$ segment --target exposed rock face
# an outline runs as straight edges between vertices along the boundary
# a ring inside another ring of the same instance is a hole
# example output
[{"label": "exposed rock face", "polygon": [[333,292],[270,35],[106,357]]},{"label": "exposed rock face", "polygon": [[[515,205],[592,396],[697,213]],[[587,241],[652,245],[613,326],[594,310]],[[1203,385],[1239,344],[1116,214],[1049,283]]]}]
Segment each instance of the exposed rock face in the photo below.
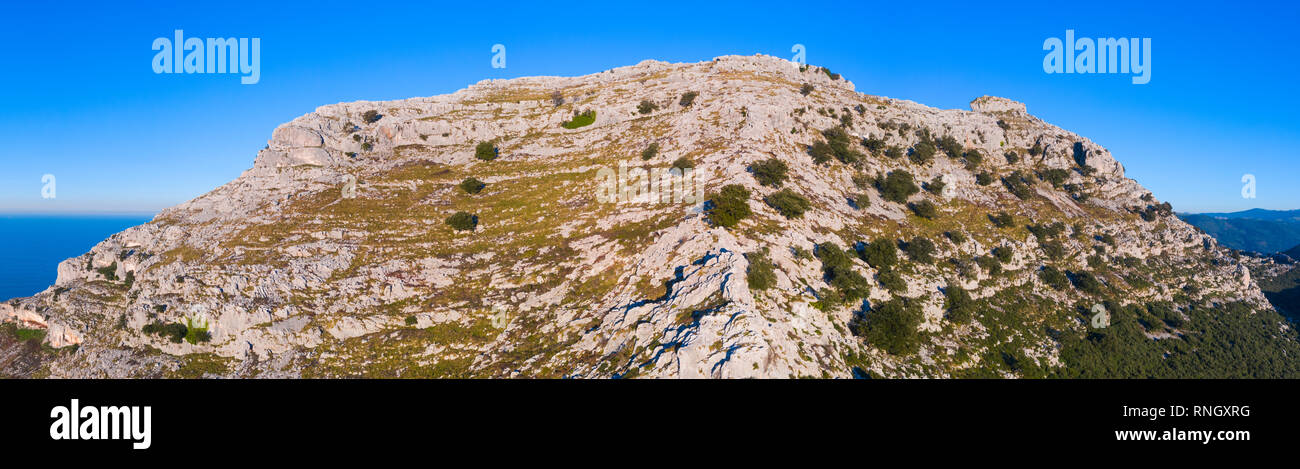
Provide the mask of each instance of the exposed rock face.
[{"label": "exposed rock face", "polygon": [[[647,62],[587,76],[487,80],[451,95],[384,102],[356,102],[324,106],[279,127],[240,178],[102,242],[87,254],[60,263],[55,287],[1,308],[5,320],[48,330],[45,340],[54,347],[79,346],[40,367],[50,376],[352,376],[631,377],[948,376],[983,365],[992,326],[981,316],[960,325],[948,319],[943,291],[958,285],[992,309],[1003,310],[1003,298],[1036,297],[1065,318],[1079,301],[1100,301],[1088,292],[1047,288],[1037,271],[1047,264],[1075,274],[1125,262],[1143,266],[1097,273],[1107,293],[1131,302],[1170,300],[1176,290],[1195,283],[1199,296],[1268,308],[1258,288],[1213,240],[1167,214],[1144,220],[1137,212],[1155,204],[1104,147],[1028,115],[1023,103],[987,96],[971,102],[972,113],[857,93],[849,82],[775,58],[729,56],[698,64]],[[714,225],[701,204],[597,203],[597,169],[629,164],[663,168],[685,156],[708,179],[707,190],[738,183],[752,191],[752,216],[730,230]],[[912,240],[919,235],[935,241],[937,262],[902,262],[903,291],[891,291],[875,281],[885,272],[855,258],[852,267],[874,284],[864,302],[832,303],[822,263],[804,254],[821,242],[846,247],[873,239]],[[930,163],[890,158],[852,142],[864,158],[853,164],[814,164],[806,149],[836,125],[857,139],[875,138],[904,149],[917,144],[921,128],[985,155],[979,162],[939,154]],[[856,322],[889,301],[903,296],[921,308],[923,343],[916,353],[892,354],[852,333]],[[901,170],[945,184],[943,191],[910,196],[939,206],[939,218],[923,221],[854,178]],[[754,181],[748,165],[776,157],[791,168],[786,187],[808,198],[811,208],[801,218],[787,219],[760,199],[777,191]],[[1016,349],[1045,368],[1062,367],[1054,339],[1038,323],[999,345]],[[211,341],[178,341],[140,332],[148,323],[207,323]],[[764,291],[748,287],[749,254],[765,248],[775,268],[775,286]],[[1008,178],[1017,171],[1029,178],[1033,197],[1022,201],[999,182],[981,185],[976,175]],[[974,265],[998,246],[1015,252],[996,272]],[[478,215],[474,231],[455,231],[443,221],[458,210]],[[1038,240],[1025,225],[1062,222],[1064,233]],[[594,124],[573,130],[560,127],[584,109],[597,111]],[[477,143],[493,140],[501,156],[491,162],[474,158]],[[993,228],[986,217],[1005,210],[1017,217],[1017,227]],[[487,184],[481,193],[469,195],[457,186],[471,175]],[[1052,169],[1066,171],[1059,187],[1034,175]],[[641,151],[657,142],[659,154],[642,163]],[[689,107],[678,103],[688,90],[700,94]],[[653,113],[638,112],[642,100],[659,105]],[[1069,331],[1085,330],[1085,321],[1070,319]],[[116,264],[115,281],[97,271]],[[342,194],[349,181],[355,181],[355,198]],[[846,202],[863,193],[867,205]],[[382,116],[367,124],[366,110]]]}]

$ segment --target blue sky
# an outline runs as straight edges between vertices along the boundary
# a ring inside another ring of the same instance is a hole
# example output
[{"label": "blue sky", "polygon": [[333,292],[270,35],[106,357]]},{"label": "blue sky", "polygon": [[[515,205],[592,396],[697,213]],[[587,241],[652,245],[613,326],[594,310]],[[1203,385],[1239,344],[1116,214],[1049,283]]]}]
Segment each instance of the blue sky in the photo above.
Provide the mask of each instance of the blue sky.
[{"label": "blue sky", "polygon": [[[809,64],[826,66],[852,80],[861,92],[911,100],[943,108],[967,108],[970,100],[985,93],[1024,101],[1032,114],[1107,146],[1134,178],[1181,211],[1229,211],[1253,208],[1299,209],[1300,92],[1294,90],[1300,59],[1294,32],[1300,24],[1300,7],[1293,3],[1030,2],[996,7],[969,2],[692,2],[544,4],[500,2],[420,3],[310,2],[211,3],[173,2],[125,5],[14,3],[0,20],[0,43],[7,68],[0,79],[0,212],[149,212],[188,200],[232,179],[248,168],[275,126],[323,105],[343,101],[395,99],[449,93],[483,79],[541,75],[582,75],[651,59],[694,63],[720,55],[761,53],[790,58],[793,44],[804,44]],[[1042,69],[1044,39],[1063,36],[1071,28],[1080,37],[1152,37],[1152,82],[1134,86],[1125,75],[1048,75]],[[180,28],[190,37],[261,37],[261,81],[243,86],[236,75],[153,74],[151,42]],[[1241,198],[1241,177],[1248,173],[1256,175],[1258,199]],[[491,69],[492,45],[507,46],[507,69]],[[56,176],[57,199],[41,199],[42,174]]]}]

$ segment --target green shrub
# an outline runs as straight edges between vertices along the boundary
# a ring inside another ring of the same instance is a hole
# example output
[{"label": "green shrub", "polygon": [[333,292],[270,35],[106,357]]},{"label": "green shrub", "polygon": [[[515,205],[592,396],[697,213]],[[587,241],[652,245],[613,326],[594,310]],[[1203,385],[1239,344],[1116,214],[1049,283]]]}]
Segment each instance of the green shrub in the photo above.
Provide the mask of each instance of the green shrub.
[{"label": "green shrub", "polygon": [[835,157],[834,151],[827,142],[819,140],[809,147],[808,153],[816,164],[823,164]]},{"label": "green shrub", "polygon": [[446,224],[459,231],[471,231],[475,230],[478,222],[477,216],[466,212],[458,212],[446,219]]},{"label": "green shrub", "polygon": [[1019,155],[1015,152],[1008,152],[1003,155],[1008,164],[1017,164],[1020,160]]},{"label": "green shrub", "polygon": [[935,251],[935,244],[930,240],[921,236],[917,236],[905,244],[904,251],[910,259],[916,262],[928,264],[934,261],[933,255]]},{"label": "green shrub", "polygon": [[864,146],[874,154],[880,154],[881,150],[885,149],[885,141],[881,139],[873,137],[869,137],[862,140],[863,147]]},{"label": "green shrub", "polygon": [[991,253],[1000,263],[1007,263],[1011,262],[1014,255],[1014,250],[1012,246],[998,246],[993,249]]},{"label": "green shrub", "polygon": [[920,335],[917,329],[923,318],[919,303],[903,298],[896,298],[878,306],[850,325],[852,332],[862,337],[872,345],[894,355],[909,355],[917,352],[920,345]]},{"label": "green shrub", "polygon": [[376,122],[384,117],[374,110],[368,110],[362,115],[364,123],[370,124]]},{"label": "green shrub", "polygon": [[949,320],[959,324],[965,324],[970,322],[974,315],[975,303],[971,298],[968,292],[957,285],[950,285],[944,290],[945,298],[945,308],[948,310],[946,316]]},{"label": "green shrub", "polygon": [[918,216],[923,218],[932,220],[937,217],[938,214],[937,209],[934,204],[927,200],[923,200],[921,201],[910,205],[911,210]]},{"label": "green shrub", "polygon": [[1014,217],[1010,214],[1006,212],[1001,212],[996,215],[990,214],[989,219],[994,226],[1000,228],[1006,228],[1014,225]]},{"label": "green shrub", "polygon": [[908,155],[909,159],[915,164],[922,165],[932,161],[936,150],[935,146],[930,141],[922,141],[914,145]]},{"label": "green shrub", "polygon": [[929,192],[935,194],[940,194],[946,186],[946,183],[943,181],[942,176],[937,176],[930,181],[924,184],[924,189]]},{"label": "green shrub", "polygon": [[939,141],[939,148],[950,158],[957,159],[962,157],[963,147],[954,137],[949,135],[942,137]]},{"label": "green shrub", "polygon": [[484,141],[477,144],[475,151],[475,157],[484,161],[491,161],[497,158],[499,154],[498,148],[491,142]]},{"label": "green shrub", "polygon": [[1077,289],[1086,293],[1097,295],[1101,293],[1101,289],[1102,285],[1098,279],[1092,274],[1088,272],[1079,272],[1072,275],[1072,282]]},{"label": "green shrub", "polygon": [[185,324],[175,323],[165,323],[156,319],[142,327],[142,332],[147,335],[156,335],[167,339],[173,343],[180,343],[186,339],[189,333],[188,329]]},{"label": "green shrub", "polygon": [[1060,222],[1055,222],[1047,225],[1040,224],[1030,225],[1026,227],[1036,238],[1040,242],[1046,241],[1058,237],[1064,233],[1065,227],[1064,223]]},{"label": "green shrub", "polygon": [[995,256],[980,256],[975,259],[976,264],[987,271],[992,276],[1001,273],[1002,269],[1001,263]]},{"label": "green shrub", "polygon": [[869,265],[878,270],[890,270],[897,262],[897,250],[896,243],[892,240],[881,238],[865,244],[859,252],[859,257]]},{"label": "green shrub", "polygon": [[1055,290],[1061,291],[1070,286],[1070,282],[1064,273],[1052,266],[1044,266],[1039,272],[1039,277],[1042,281]]},{"label": "green shrub", "polygon": [[768,205],[777,210],[780,214],[789,219],[800,218],[806,211],[810,209],[810,202],[803,196],[788,189],[784,189],[767,196],[764,200]]},{"label": "green shrub", "polygon": [[483,188],[487,185],[473,177],[469,177],[462,181],[458,186],[468,194],[479,194]]},{"label": "green shrub", "polygon": [[991,184],[994,180],[992,175],[986,172],[982,172],[976,175],[976,183],[981,186],[987,186]]},{"label": "green shrub", "polygon": [[641,154],[641,158],[644,160],[649,160],[655,157],[659,150],[659,144],[656,142],[652,142],[645,148]]},{"label": "green shrub", "polygon": [[648,100],[642,100],[637,107],[637,112],[644,115],[649,114],[659,109],[658,105]]},{"label": "green shrub", "polygon": [[117,263],[113,262],[110,266],[100,268],[95,270],[107,280],[112,281],[117,281],[118,279],[116,273],[117,267]]},{"label": "green shrub", "polygon": [[742,185],[736,184],[730,184],[722,188],[720,192],[712,197],[707,205],[707,211],[712,222],[725,228],[733,227],[743,219],[748,218],[751,214],[748,202],[750,195],[750,191]]},{"label": "green shrub", "polygon": [[849,164],[859,161],[863,158],[862,154],[852,148],[853,142],[847,133],[841,128],[834,127],[822,131],[823,138],[825,137],[827,145],[830,149],[833,156],[842,163]]},{"label": "green shrub", "polygon": [[815,87],[811,84],[805,82],[800,89],[800,93],[804,96],[808,96],[812,92],[814,91]]},{"label": "green shrub", "polygon": [[983,155],[978,149],[974,148],[967,148],[965,155],[966,162],[968,167],[972,168],[977,167],[982,164],[983,160]]},{"label": "green shrub", "polygon": [[360,145],[360,149],[363,151],[368,152],[372,150],[374,145],[370,142],[365,142]]},{"label": "green shrub", "polygon": [[907,291],[907,284],[899,273],[893,270],[881,271],[877,276],[877,280],[890,292],[896,294],[900,294]]},{"label": "green shrub", "polygon": [[851,302],[865,298],[870,294],[870,283],[863,276],[852,269],[851,259],[842,249],[830,242],[817,245],[814,254],[823,264],[824,279],[834,288],[838,291],[842,300]]},{"label": "green shrub", "polygon": [[869,195],[865,193],[863,193],[855,196],[853,200],[854,204],[857,209],[864,209],[870,207],[871,201]]},{"label": "green shrub", "polygon": [[1065,247],[1059,242],[1053,241],[1051,242],[1040,243],[1040,247],[1049,258],[1054,259],[1061,259],[1065,253]]},{"label": "green shrub", "polygon": [[965,234],[959,231],[948,231],[944,233],[946,237],[948,237],[951,242],[958,245],[966,242],[967,238]]},{"label": "green shrub", "polygon": [[779,188],[787,178],[788,167],[785,162],[774,157],[752,164],[751,169],[754,177],[761,185],[775,187]]},{"label": "green shrub", "polygon": [[1044,171],[1041,179],[1048,181],[1056,188],[1060,188],[1070,174],[1067,170],[1059,168],[1053,168]]},{"label": "green shrub", "polygon": [[897,170],[888,174],[877,187],[883,199],[897,203],[906,203],[908,197],[919,192],[919,188],[917,187],[911,174],[903,170]]},{"label": "green shrub", "polygon": [[872,186],[874,182],[874,178],[862,172],[857,172],[851,177],[855,186],[860,189],[866,189]]},{"label": "green shrub", "polygon": [[904,156],[904,153],[902,148],[898,146],[891,146],[884,152],[885,156],[891,159],[898,159]]},{"label": "green shrub", "polygon": [[573,119],[568,121],[563,121],[561,124],[564,129],[575,129],[589,125],[591,125],[596,119],[596,112],[593,110],[588,110],[581,113],[575,112]]},{"label": "green shrub", "polygon": [[680,157],[672,163],[671,167],[679,170],[684,173],[687,169],[691,169],[695,168],[695,163],[690,159],[686,157]]},{"label": "green shrub", "polygon": [[765,290],[775,286],[776,278],[773,262],[768,258],[768,249],[764,247],[761,251],[748,253],[745,256],[749,263],[747,274],[747,282],[750,288],[756,290]]},{"label": "green shrub", "polygon": [[1007,176],[1002,179],[1004,184],[1010,193],[1023,200],[1027,200],[1033,197],[1034,193],[1025,180],[1019,171]]},{"label": "green shrub", "polygon": [[1043,153],[1043,148],[1040,143],[1036,142],[1028,151],[1030,156],[1037,156]]},{"label": "green shrub", "polygon": [[680,100],[679,105],[683,107],[687,107],[692,105],[694,100],[698,95],[698,93],[694,91],[688,91],[682,95]]},{"label": "green shrub", "polygon": [[560,107],[564,102],[564,98],[562,92],[557,90],[552,93],[550,97],[554,107]]}]

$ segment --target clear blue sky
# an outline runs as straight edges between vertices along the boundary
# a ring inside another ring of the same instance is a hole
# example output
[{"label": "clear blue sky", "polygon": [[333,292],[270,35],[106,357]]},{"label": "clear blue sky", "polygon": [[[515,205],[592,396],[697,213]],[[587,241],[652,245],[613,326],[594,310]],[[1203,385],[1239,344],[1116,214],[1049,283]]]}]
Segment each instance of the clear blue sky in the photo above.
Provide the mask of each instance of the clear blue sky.
[{"label": "clear blue sky", "polygon": [[[806,46],[808,63],[826,66],[852,80],[860,91],[964,110],[972,98],[989,93],[1026,102],[1032,114],[1106,145],[1136,179],[1180,211],[1229,211],[1249,208],[1300,209],[1300,114],[1300,72],[1300,8],[1293,2],[1200,4],[1185,2],[1032,2],[995,7],[971,2],[696,2],[623,5],[619,2],[547,3],[478,2],[397,4],[393,2],[172,2],[118,5],[33,2],[8,3],[0,23],[0,45],[7,66],[0,79],[0,212],[148,212],[188,200],[232,179],[248,168],[275,126],[323,105],[343,101],[395,99],[449,93],[485,78],[588,74],[649,59],[695,63],[720,55],[761,53],[790,58],[793,43]],[[261,41],[261,83],[242,86],[235,75],[155,75],[151,68],[153,38],[170,37],[179,28],[192,37],[259,37]],[[1152,82],[1135,86],[1123,75],[1047,75],[1042,69],[1044,39],[1063,36],[1068,28],[1082,37],[1152,37]],[[1242,199],[1240,178],[1246,173],[1257,175],[1257,200]],[[507,45],[507,69],[491,69],[491,47]],[[43,173],[57,177],[57,199],[41,199]]]}]

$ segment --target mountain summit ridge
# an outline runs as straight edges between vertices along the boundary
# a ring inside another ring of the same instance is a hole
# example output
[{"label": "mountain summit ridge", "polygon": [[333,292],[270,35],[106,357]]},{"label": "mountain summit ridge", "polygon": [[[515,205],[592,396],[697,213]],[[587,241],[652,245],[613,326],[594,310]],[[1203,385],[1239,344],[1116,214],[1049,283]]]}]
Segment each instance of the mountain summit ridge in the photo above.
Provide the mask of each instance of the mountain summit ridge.
[{"label": "mountain summit ridge", "polygon": [[[985,95],[972,101],[972,111],[935,109],[909,101],[859,94],[851,83],[826,69],[764,56],[726,56],[690,65],[650,61],[584,76],[485,80],[453,94],[425,98],[326,105],[277,127],[251,167],[233,181],[101,242],[85,255],[62,262],[54,287],[4,306],[1,316],[44,331],[51,350],[17,374],[83,377],[182,376],[285,377],[852,377],[1088,375],[1079,357],[1093,348],[1079,305],[1104,304],[1115,311],[1115,328],[1151,340],[1182,336],[1208,304],[1272,311],[1246,269],[1212,239],[1170,215],[1101,145],[1030,116],[1023,103]],[[713,194],[727,184],[745,187],[744,215],[731,227],[720,226],[717,195],[704,205],[597,203],[598,170],[620,164],[693,167]],[[1118,312],[1167,303],[1164,322],[1143,322]],[[774,160],[785,165],[780,182],[760,184],[754,165]],[[891,184],[916,181],[899,199]],[[450,218],[461,211],[472,224],[457,228]],[[867,253],[872,241],[890,260]],[[1262,361],[1251,372],[1277,373]]]}]

